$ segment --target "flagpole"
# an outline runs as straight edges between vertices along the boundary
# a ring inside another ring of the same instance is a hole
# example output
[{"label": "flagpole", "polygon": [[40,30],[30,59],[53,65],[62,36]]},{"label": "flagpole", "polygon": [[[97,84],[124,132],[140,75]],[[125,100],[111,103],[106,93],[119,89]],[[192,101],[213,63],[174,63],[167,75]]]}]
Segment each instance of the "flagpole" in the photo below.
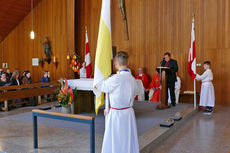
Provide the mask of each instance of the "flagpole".
[{"label": "flagpole", "polygon": [[[105,103],[105,108],[106,112],[105,119],[105,124],[106,126],[106,122],[108,117],[107,118],[109,111],[109,94],[107,93],[104,95],[106,96]],[[106,127],[105,126],[105,128],[106,128]]]},{"label": "flagpole", "polygon": [[194,110],[195,110],[197,106],[196,105],[196,82],[194,78]]}]

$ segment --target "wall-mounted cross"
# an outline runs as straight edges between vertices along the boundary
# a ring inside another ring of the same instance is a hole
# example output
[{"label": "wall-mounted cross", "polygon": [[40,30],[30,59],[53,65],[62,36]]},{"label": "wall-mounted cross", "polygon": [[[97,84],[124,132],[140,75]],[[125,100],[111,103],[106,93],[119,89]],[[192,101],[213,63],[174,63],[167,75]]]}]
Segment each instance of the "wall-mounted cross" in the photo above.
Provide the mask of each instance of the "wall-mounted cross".
[{"label": "wall-mounted cross", "polygon": [[118,0],[119,4],[120,11],[121,13],[122,19],[124,23],[125,36],[125,40],[129,40],[128,28],[127,21],[126,13],[125,0]]}]

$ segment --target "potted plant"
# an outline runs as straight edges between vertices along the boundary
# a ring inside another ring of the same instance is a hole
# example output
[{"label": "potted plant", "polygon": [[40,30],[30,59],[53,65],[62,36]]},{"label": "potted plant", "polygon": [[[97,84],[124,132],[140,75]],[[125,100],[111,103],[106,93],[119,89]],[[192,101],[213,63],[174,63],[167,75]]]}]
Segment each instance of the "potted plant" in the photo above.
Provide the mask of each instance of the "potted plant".
[{"label": "potted plant", "polygon": [[62,107],[62,113],[72,113],[71,108],[71,104],[73,101],[76,95],[77,89],[73,89],[72,91],[72,88],[68,86],[68,83],[66,79],[64,80],[66,81],[61,81],[61,90],[59,91],[58,98],[58,102]]}]

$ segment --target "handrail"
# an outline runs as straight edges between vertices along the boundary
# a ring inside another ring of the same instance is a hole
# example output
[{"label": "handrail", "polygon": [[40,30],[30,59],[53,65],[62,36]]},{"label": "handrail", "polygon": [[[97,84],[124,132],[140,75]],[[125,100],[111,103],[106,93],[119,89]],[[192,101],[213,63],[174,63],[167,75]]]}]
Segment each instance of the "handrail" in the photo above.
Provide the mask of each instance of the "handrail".
[{"label": "handrail", "polygon": [[42,114],[46,114],[60,116],[74,118],[82,119],[87,120],[93,120],[96,118],[93,116],[87,116],[83,115],[71,114],[62,113],[58,112],[48,111],[38,109],[34,109],[33,111],[32,109],[32,112],[41,113]]},{"label": "handrail", "polygon": [[32,110],[33,124],[33,145],[34,149],[38,148],[38,132],[37,117],[41,117],[55,119],[68,121],[77,122],[88,124],[90,125],[90,151],[91,153],[95,153],[95,125],[94,120],[95,122],[95,117],[91,116],[87,116],[71,114],[67,114],[58,112],[54,112],[41,110],[35,109],[36,110]]}]

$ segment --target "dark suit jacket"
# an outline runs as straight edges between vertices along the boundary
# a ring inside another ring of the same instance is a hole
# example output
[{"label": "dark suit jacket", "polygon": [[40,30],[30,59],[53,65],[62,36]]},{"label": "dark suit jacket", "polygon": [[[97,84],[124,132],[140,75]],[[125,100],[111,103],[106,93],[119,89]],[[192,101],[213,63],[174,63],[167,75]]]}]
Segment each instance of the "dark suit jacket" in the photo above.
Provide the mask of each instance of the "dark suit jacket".
[{"label": "dark suit jacket", "polygon": [[[168,67],[170,67],[171,71],[168,73],[167,74],[167,83],[175,83],[177,80],[176,76],[176,72],[178,72],[178,68],[177,61],[172,59],[170,59]],[[161,66],[165,66],[166,62],[164,59],[161,64]]]}]

